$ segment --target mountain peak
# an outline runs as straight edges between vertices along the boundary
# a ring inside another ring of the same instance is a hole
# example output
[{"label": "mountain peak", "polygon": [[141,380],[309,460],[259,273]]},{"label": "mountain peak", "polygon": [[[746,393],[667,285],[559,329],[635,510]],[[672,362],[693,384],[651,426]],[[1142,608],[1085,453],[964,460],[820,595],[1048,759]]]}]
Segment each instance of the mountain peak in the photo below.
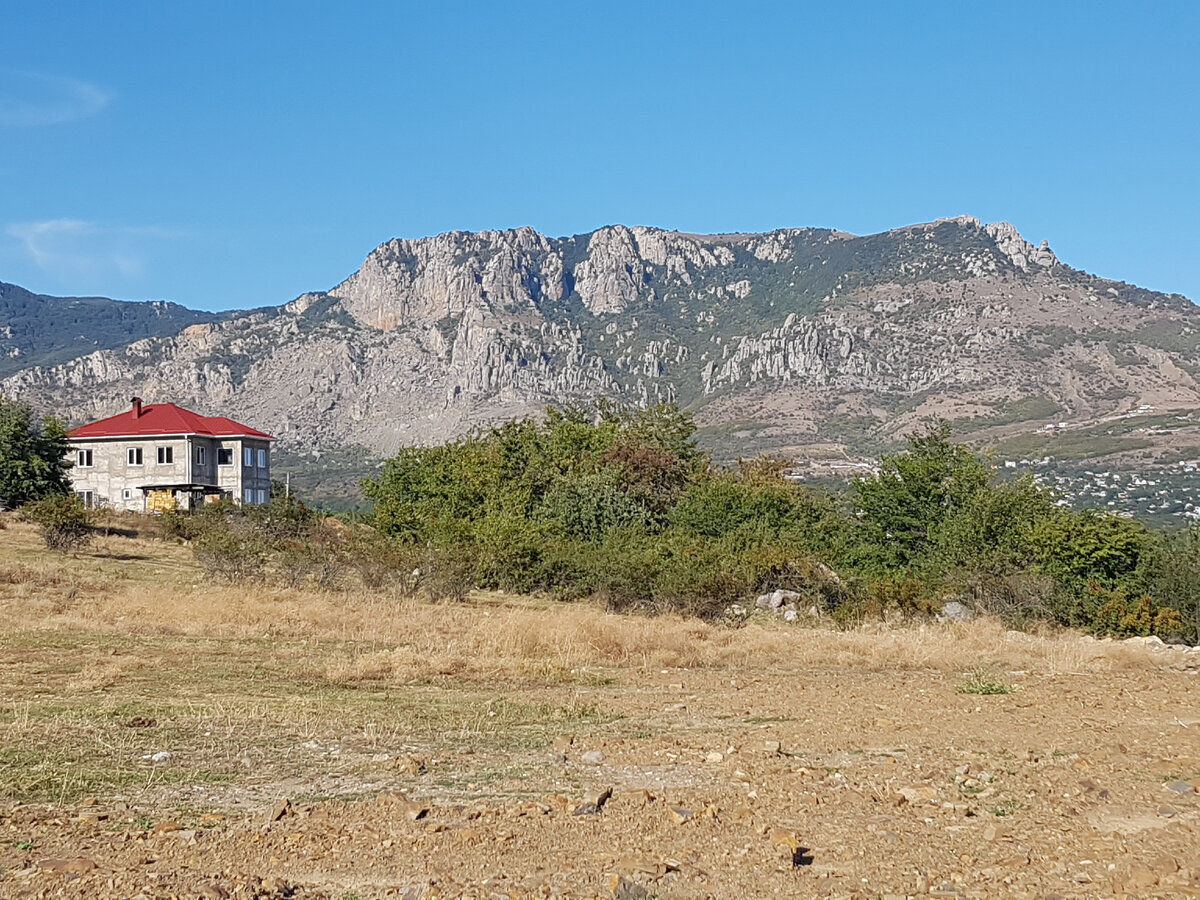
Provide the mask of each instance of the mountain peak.
[{"label": "mountain peak", "polygon": [[995,240],[998,247],[1019,270],[1026,271],[1032,266],[1052,268],[1061,264],[1045,239],[1036,247],[1022,236],[1015,226],[1005,220],[984,225],[985,231]]}]

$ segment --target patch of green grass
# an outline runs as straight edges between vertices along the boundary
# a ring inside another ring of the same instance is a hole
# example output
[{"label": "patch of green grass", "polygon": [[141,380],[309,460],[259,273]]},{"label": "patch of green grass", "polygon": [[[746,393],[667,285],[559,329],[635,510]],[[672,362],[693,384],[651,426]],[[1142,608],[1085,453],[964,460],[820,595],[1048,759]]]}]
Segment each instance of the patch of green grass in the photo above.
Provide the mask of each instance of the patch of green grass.
[{"label": "patch of green grass", "polygon": [[983,668],[977,668],[966,673],[964,679],[956,688],[957,693],[980,695],[996,695],[1013,693],[1014,687]]},{"label": "patch of green grass", "polygon": [[1060,416],[1064,410],[1059,404],[1046,397],[1036,396],[999,402],[993,405],[990,413],[952,420],[956,433],[965,433],[990,427],[1035,421]]},{"label": "patch of green grass", "polygon": [[989,809],[989,811],[993,816],[1002,817],[1012,815],[1020,805],[1014,800],[1004,800]]}]

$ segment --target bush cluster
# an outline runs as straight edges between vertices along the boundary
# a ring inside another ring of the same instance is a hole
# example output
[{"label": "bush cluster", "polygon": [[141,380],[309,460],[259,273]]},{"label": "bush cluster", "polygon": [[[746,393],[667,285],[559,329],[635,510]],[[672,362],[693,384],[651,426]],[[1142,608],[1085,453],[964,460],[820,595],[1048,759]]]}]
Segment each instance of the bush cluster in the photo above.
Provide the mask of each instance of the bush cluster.
[{"label": "bush cluster", "polygon": [[94,513],[73,494],[51,494],[40,499],[29,502],[22,506],[20,513],[23,518],[38,525],[47,547],[62,553],[78,551],[90,543],[94,534]]},{"label": "bush cluster", "polygon": [[1196,530],[1159,534],[1132,520],[1102,512],[1070,510],[1030,477],[1001,481],[987,459],[952,441],[948,425],[939,422],[909,437],[906,450],[883,458],[879,472],[837,492],[798,485],[781,477],[783,462],[763,458],[720,469],[697,447],[693,420],[670,404],[643,410],[551,408],[545,419],[511,422],[444,446],[403,448],[364,488],[375,505],[375,527],[399,549],[447,554],[463,563],[463,578],[478,587],[603,599],[612,609],[668,610],[714,618],[761,592],[782,588],[799,592],[807,603],[846,623],[877,616],[929,614],[953,598],[1019,626],[1043,620],[1120,636],[1147,633],[1196,641],[1200,636],[1200,538]]},{"label": "bush cluster", "polygon": [[1020,628],[1043,621],[1113,636],[1145,635],[1200,641],[1200,528],[1160,532],[1103,511],[1074,511],[1028,477],[1001,481],[987,459],[952,441],[948,426],[939,422],[909,437],[905,450],[883,458],[878,472],[839,491],[803,486],[783,478],[784,462],[761,458],[719,468],[697,447],[693,420],[672,405],[642,410],[551,408],[544,420],[514,421],[444,446],[403,448],[364,489],[375,505],[373,528],[320,517],[295,500],[278,497],[261,506],[211,505],[192,513],[172,512],[161,517],[165,535],[189,541],[208,577],[231,581],[264,581],[323,590],[363,585],[462,600],[473,588],[545,593],[564,600],[597,597],[614,610],[669,611],[715,619],[750,606],[758,594],[783,589],[845,626],[873,618],[933,615],[951,598]]},{"label": "bush cluster", "polygon": [[273,496],[266,505],[239,505],[225,501],[206,505],[194,511],[174,510],[160,516],[163,537],[188,542],[206,578],[229,583],[262,583],[317,590],[340,590],[357,587],[408,594],[419,590],[433,597],[462,600],[472,588],[474,570],[461,556],[444,549],[411,547],[384,539],[369,527],[348,525],[336,519],[322,517],[293,497]]}]

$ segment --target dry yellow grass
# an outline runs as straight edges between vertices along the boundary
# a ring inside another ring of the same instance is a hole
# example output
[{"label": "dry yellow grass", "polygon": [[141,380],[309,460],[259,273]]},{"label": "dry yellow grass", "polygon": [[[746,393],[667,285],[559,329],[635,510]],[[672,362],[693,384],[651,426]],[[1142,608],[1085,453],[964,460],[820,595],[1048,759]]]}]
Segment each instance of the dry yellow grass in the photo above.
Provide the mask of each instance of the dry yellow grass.
[{"label": "dry yellow grass", "polygon": [[376,680],[404,683],[450,678],[485,680],[499,676],[564,681],[590,668],[630,669],[744,667],[793,671],[808,668],[958,672],[983,664],[1044,674],[1084,673],[1148,662],[1145,653],[1084,641],[1072,634],[1016,634],[991,619],[962,624],[867,625],[853,630],[789,626],[772,619],[736,627],[671,616],[652,618],[610,614],[587,603],[567,604],[493,594],[477,594],[466,604],[434,604],[381,592],[319,593],[284,589],[204,584],[186,549],[162,541],[104,538],[87,554],[59,559],[37,549],[36,533],[17,524],[0,535],[0,540],[23,561],[13,562],[0,553],[0,613],[23,628],[123,634],[300,639],[325,648],[312,654],[319,676],[336,683]]},{"label": "dry yellow grass", "polygon": [[[209,803],[237,802],[257,784],[302,783],[309,792],[352,793],[377,778],[379,749],[412,748],[439,761],[435,784],[452,791],[474,782],[511,779],[557,736],[584,730],[619,740],[642,740],[670,728],[697,727],[694,715],[667,726],[661,710],[678,706],[682,682],[730,733],[721,743],[740,741],[757,720],[792,721],[794,691],[817,683],[833,694],[848,682],[904,699],[931,690],[952,696],[964,673],[982,666],[1020,682],[1020,691],[1077,674],[1080,687],[1118,677],[1114,669],[1144,667],[1141,678],[1158,676],[1151,653],[1064,634],[1018,634],[988,620],[964,624],[870,625],[852,630],[795,626],[767,616],[736,627],[671,616],[655,618],[610,614],[597,605],[477,592],[465,603],[430,603],[388,590],[335,593],[206,584],[188,548],[158,540],[110,536],[74,557],[48,553],[30,525],[11,523],[0,534],[0,647],[4,652],[0,694],[12,700],[0,713],[0,795],[56,800],[102,794],[180,798],[172,784],[204,791]],[[171,751],[168,763],[153,761],[161,750]],[[863,729],[839,719],[838,729]]]},{"label": "dry yellow grass", "polygon": [[751,668],[785,672],[816,668],[867,671],[961,671],[981,664],[1053,675],[1093,672],[1147,661],[1145,654],[1084,641],[1072,635],[1030,635],[1006,631],[999,623],[987,620],[964,624],[867,627],[846,631],[781,626],[771,622],[735,628],[669,617],[650,619],[611,615],[586,605],[562,609],[448,609],[414,605],[403,617],[409,633],[400,635],[390,628],[380,629],[397,647],[366,652],[330,664],[325,672],[332,680],[383,679],[406,681],[439,676],[488,677],[499,673],[529,671],[535,662],[549,672],[576,673],[587,668]]},{"label": "dry yellow grass", "polygon": [[[724,896],[918,893],[958,871],[985,894],[1001,870],[1029,877],[1036,860],[1055,869],[1023,884],[1022,895],[1122,890],[1067,878],[1059,859],[1186,859],[1200,802],[1171,795],[1172,817],[1162,817],[1163,779],[1200,777],[1200,748],[1187,711],[1195,680],[1141,648],[1052,633],[1017,634],[993,622],[801,628],[767,616],[737,628],[680,618],[610,615],[597,606],[482,593],[461,604],[431,604],[386,591],[337,594],[205,585],[186,547],[150,540],[108,537],[77,557],[48,554],[30,527],[17,523],[0,531],[0,798],[6,801],[5,883],[30,896],[97,896],[108,877],[132,878],[109,893],[198,895],[198,879],[248,866],[302,874],[339,895],[381,896],[381,883],[346,880],[369,872],[394,887],[434,860],[438,874],[470,872],[484,894],[498,889],[489,863],[525,872],[579,873],[577,894],[602,893],[598,875],[625,858],[692,859],[699,892]],[[85,857],[100,863],[93,880],[66,881],[36,860]],[[601,785],[614,788],[604,814],[576,819],[570,807]],[[402,792],[429,808],[428,821],[411,822],[386,807]],[[307,812],[263,829],[265,812],[285,796]],[[1107,835],[1114,822],[1148,822],[1156,831]],[[785,862],[803,840],[815,865],[796,869]],[[938,807],[907,800],[905,787],[938,794]],[[1010,863],[1014,838],[1033,850]],[[667,811],[676,807],[697,812],[682,824]],[[169,820],[196,836],[153,827]]]}]

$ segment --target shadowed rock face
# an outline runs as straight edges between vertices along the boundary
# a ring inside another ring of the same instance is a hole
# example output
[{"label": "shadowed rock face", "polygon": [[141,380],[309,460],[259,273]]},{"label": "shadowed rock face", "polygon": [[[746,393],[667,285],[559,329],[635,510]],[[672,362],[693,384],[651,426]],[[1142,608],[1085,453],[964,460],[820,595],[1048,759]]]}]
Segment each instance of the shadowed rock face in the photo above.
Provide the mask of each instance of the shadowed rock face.
[{"label": "shadowed rock face", "polygon": [[36,294],[16,285],[0,282],[0,378],[34,365],[53,365],[97,349],[121,348],[137,338],[174,334],[191,324],[220,320],[225,314],[196,311],[163,301],[143,302],[118,301],[99,297],[55,297]]},{"label": "shadowed rock face", "polygon": [[786,447],[821,440],[846,442],[846,422],[879,436],[902,431],[927,414],[987,418],[1018,407],[1047,416],[1093,416],[1150,404],[1162,409],[1200,409],[1200,311],[1185,299],[1099,279],[1062,265],[1048,246],[1029,243],[1009,224],[959,217],[863,237],[822,229],[788,229],[762,234],[704,236],[617,225],[572,238],[549,238],[529,228],[389,241],[375,249],[357,272],[329,291],[304,295],[288,304],[205,322],[183,321],[168,334],[132,335],[128,345],[97,350],[56,365],[20,369],[0,383],[0,389],[81,420],[119,411],[134,393],[246,419],[279,436],[285,449],[308,450],[357,443],[386,454],[402,444],[446,440],[478,425],[537,412],[546,404],[609,398],[621,402],[681,401],[709,426],[750,421],[769,426],[771,447]]}]

